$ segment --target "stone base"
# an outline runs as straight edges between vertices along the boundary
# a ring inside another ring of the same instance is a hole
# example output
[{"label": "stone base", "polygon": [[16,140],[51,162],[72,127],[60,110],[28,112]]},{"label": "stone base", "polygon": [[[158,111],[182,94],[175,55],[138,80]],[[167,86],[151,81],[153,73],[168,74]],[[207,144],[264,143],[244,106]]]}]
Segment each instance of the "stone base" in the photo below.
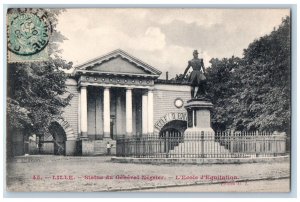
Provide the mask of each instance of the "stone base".
[{"label": "stone base", "polygon": [[269,163],[278,162],[289,161],[291,157],[287,156],[279,156],[277,157],[268,157],[246,158],[144,158],[122,157],[113,157],[112,156],[111,161],[121,163],[153,164],[159,164],[157,165],[164,164],[213,164],[231,164],[252,163],[265,163],[265,162]]},{"label": "stone base", "polygon": [[67,140],[65,143],[65,155],[68,156],[73,156],[77,154],[77,141],[75,140]]},{"label": "stone base", "polygon": [[181,143],[172,150],[170,150],[169,155],[169,157],[175,157],[179,156],[183,158],[187,157],[193,157],[198,158],[202,156],[208,158],[212,158],[217,155],[224,155],[229,154],[229,152],[225,147],[220,145],[220,143],[216,142],[215,141],[215,134],[212,128],[199,128],[193,127],[195,128],[189,128],[185,130],[183,142]]},{"label": "stone base", "polygon": [[104,139],[102,140],[82,140],[81,146],[82,150],[82,156],[87,156],[104,155],[108,155],[106,146],[108,141],[111,145],[112,144],[111,150],[111,154],[109,155],[116,155],[116,141],[114,140],[108,139]]},{"label": "stone base", "polygon": [[83,138],[83,139],[88,137],[88,136],[87,132],[81,132],[81,138]]},{"label": "stone base", "polygon": [[219,143],[215,141],[215,133],[211,126],[211,113],[210,111],[213,106],[209,99],[201,98],[194,98],[189,100],[185,106],[187,110],[188,114],[188,128],[185,130],[183,142],[181,143],[169,152],[170,157],[177,157],[179,156],[183,158],[193,157],[196,158],[212,158],[218,155],[224,156],[230,152],[223,146]]},{"label": "stone base", "polygon": [[171,159],[172,158],[180,156],[182,158],[192,158],[190,157],[199,158],[203,157],[208,158],[214,158],[217,156],[226,156],[231,153],[225,148],[226,147],[220,145],[218,142],[212,141],[204,141],[203,143],[201,142],[187,142],[181,143],[172,150],[170,150],[168,155]]}]

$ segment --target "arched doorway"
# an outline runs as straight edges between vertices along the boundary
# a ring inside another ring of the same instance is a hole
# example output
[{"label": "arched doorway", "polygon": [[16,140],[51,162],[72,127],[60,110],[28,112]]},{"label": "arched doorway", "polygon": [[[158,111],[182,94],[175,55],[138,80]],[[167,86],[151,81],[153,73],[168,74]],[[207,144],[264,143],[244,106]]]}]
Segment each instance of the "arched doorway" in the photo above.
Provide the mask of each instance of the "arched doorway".
[{"label": "arched doorway", "polygon": [[187,123],[186,121],[178,120],[173,120],[164,125],[160,132],[159,133],[159,138],[164,139],[165,143],[165,152],[169,152],[167,151],[172,150],[175,149],[173,148],[179,145],[179,143],[183,142],[183,134],[187,127]]},{"label": "arched doorway", "polygon": [[29,154],[41,154],[54,155],[52,154],[58,155],[70,155],[71,152],[75,153],[75,151],[69,149],[69,153],[67,154],[66,150],[66,141],[69,140],[73,141],[76,140],[77,136],[70,125],[67,121],[62,119],[58,119],[53,121],[48,128],[48,132],[45,133],[41,135],[36,135],[32,136],[29,140]]},{"label": "arched doorway", "polygon": [[58,123],[53,121],[49,127],[49,131],[52,136],[53,148],[53,154],[56,155],[65,155],[65,149],[66,135],[65,131],[62,126]]}]

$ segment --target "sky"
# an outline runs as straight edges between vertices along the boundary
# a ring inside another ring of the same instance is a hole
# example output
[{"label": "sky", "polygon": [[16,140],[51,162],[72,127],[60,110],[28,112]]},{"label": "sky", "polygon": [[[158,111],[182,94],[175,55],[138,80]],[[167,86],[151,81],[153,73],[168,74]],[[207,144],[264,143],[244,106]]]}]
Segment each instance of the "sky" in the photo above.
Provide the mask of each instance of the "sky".
[{"label": "sky", "polygon": [[97,9],[68,9],[60,15],[57,28],[67,39],[60,46],[63,59],[73,62],[75,66],[91,59],[99,57],[116,49],[121,49],[163,72],[161,78],[165,78],[165,72],[169,71],[169,78],[173,78],[176,74],[183,73],[187,65],[189,60],[193,58],[192,53],[195,48],[199,53],[199,57],[204,59],[205,67],[211,66],[209,62],[211,58],[220,58],[235,56],[242,57],[243,51],[252,42],[260,37],[270,33],[273,29],[281,24],[282,18],[290,15],[289,9],[177,9],[133,9],[99,8]]}]

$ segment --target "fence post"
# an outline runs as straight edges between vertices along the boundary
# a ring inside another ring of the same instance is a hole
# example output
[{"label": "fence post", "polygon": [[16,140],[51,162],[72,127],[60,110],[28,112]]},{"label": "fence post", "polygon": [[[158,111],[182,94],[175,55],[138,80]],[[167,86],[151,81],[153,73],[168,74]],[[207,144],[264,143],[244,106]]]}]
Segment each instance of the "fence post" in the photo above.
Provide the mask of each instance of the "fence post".
[{"label": "fence post", "polygon": [[[276,155],[277,157],[277,150],[278,152],[277,145],[277,137],[276,139],[277,136],[273,134],[272,137],[273,135],[273,142],[271,142],[271,148],[270,149],[273,153],[274,158]],[[269,136],[271,137],[270,133]]]},{"label": "fence post", "polygon": [[258,149],[259,150],[258,148],[260,143],[258,140],[259,133],[256,129],[255,140],[255,154],[257,158],[259,156],[258,151],[259,153]]},{"label": "fence post", "polygon": [[234,131],[232,130],[229,132],[231,133],[230,138],[230,153],[233,154],[233,149],[234,145],[233,147],[234,143],[233,145],[234,139]]},{"label": "fence post", "polygon": [[167,130],[165,134],[166,140],[166,158],[168,158],[169,148],[169,140],[168,135],[169,137],[169,133]]},{"label": "fence post", "polygon": [[201,158],[204,158],[204,131],[201,131]]}]

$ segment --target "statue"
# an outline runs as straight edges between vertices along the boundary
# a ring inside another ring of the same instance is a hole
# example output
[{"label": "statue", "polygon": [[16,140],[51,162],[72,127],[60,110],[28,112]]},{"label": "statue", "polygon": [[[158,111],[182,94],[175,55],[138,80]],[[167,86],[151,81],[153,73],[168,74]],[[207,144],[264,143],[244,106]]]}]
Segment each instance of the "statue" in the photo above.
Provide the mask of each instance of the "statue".
[{"label": "statue", "polygon": [[200,98],[200,96],[203,97],[203,99],[206,94],[206,78],[204,74],[206,73],[202,57],[200,60],[198,57],[198,51],[196,50],[194,50],[193,54],[194,58],[192,60],[188,61],[188,65],[184,72],[183,76],[183,80],[184,79],[190,67],[192,67],[193,71],[191,73],[189,77],[189,82],[193,88],[192,87],[191,95],[192,99],[195,98]]}]

